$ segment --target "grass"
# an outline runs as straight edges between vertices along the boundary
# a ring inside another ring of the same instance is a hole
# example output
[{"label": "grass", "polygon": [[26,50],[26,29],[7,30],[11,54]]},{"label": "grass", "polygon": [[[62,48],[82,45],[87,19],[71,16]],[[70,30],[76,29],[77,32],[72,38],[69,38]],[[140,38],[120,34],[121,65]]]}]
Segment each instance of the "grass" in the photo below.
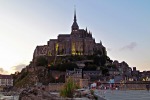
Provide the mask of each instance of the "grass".
[{"label": "grass", "polygon": [[29,86],[34,84],[34,83],[31,78],[31,74],[29,73],[21,79],[17,80],[16,84],[15,82],[15,87],[16,87],[20,88]]}]

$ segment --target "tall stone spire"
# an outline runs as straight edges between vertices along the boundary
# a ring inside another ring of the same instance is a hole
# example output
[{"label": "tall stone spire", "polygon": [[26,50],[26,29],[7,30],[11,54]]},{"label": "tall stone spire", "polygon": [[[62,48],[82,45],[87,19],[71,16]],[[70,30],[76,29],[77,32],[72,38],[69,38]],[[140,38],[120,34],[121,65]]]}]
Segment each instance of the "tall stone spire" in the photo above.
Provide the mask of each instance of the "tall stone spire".
[{"label": "tall stone spire", "polygon": [[74,21],[72,25],[72,31],[76,31],[80,28],[79,27],[77,23],[76,14],[76,9],[74,7]]},{"label": "tall stone spire", "polygon": [[78,21],[76,19],[76,8],[74,8],[74,22]]}]

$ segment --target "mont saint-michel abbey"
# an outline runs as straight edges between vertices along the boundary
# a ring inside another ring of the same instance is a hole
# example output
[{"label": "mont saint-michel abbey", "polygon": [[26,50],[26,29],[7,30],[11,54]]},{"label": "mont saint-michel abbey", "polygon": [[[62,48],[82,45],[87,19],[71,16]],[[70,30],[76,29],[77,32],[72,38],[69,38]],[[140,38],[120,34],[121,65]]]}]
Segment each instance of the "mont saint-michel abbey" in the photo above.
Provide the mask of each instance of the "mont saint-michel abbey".
[{"label": "mont saint-michel abbey", "polygon": [[74,18],[73,23],[71,27],[71,33],[69,34],[59,34],[57,39],[50,39],[47,43],[47,45],[39,46],[37,46],[34,52],[34,57],[42,56],[46,55],[47,56],[54,56],[58,55],[62,56],[69,55],[93,55],[95,51],[100,51],[102,55],[103,54],[106,54],[106,50],[104,46],[103,47],[101,40],[100,43],[96,43],[94,38],[92,36],[92,32],[88,31],[86,27],[86,29],[80,29],[78,25],[76,15],[76,10],[74,13]]}]

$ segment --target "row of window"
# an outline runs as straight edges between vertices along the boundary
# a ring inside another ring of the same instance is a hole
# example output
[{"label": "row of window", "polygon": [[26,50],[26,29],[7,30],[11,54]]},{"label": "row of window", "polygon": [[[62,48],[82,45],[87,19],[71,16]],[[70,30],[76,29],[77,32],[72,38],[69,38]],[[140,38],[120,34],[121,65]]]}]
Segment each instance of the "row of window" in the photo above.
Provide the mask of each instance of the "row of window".
[{"label": "row of window", "polygon": [[0,84],[12,84],[13,82],[13,80],[11,79],[0,79]]}]

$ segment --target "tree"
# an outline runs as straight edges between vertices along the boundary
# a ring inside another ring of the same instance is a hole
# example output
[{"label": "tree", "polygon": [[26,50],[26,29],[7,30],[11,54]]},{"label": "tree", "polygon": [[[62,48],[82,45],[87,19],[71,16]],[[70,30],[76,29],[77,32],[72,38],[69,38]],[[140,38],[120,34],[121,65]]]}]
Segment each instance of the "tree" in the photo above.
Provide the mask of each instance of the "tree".
[{"label": "tree", "polygon": [[109,72],[107,68],[106,67],[102,67],[102,65],[100,68],[102,72],[102,74],[107,76],[109,73],[107,72]]},{"label": "tree", "polygon": [[90,65],[89,63],[89,65],[83,68],[83,70],[88,71],[94,71],[98,68],[97,67],[96,65]]},{"label": "tree", "polygon": [[102,55],[96,56],[98,55],[94,56],[94,60],[93,58],[94,62],[94,64],[98,65],[99,67],[99,65],[104,66],[107,60],[106,58],[108,57],[106,55]]},{"label": "tree", "polygon": [[99,67],[100,63],[100,57],[98,56],[94,56],[94,60],[93,58],[94,62],[94,64],[98,65]]},{"label": "tree", "polygon": [[103,67],[105,65],[107,56],[106,55],[102,55],[101,57],[100,55],[100,63]]},{"label": "tree", "polygon": [[37,58],[36,62],[36,66],[47,66],[48,64],[48,60],[43,56],[41,56]]},{"label": "tree", "polygon": [[54,66],[51,66],[50,69],[51,70],[66,71],[67,70],[74,70],[74,68],[78,68],[78,66],[74,63],[64,63],[62,64],[58,64]]}]

